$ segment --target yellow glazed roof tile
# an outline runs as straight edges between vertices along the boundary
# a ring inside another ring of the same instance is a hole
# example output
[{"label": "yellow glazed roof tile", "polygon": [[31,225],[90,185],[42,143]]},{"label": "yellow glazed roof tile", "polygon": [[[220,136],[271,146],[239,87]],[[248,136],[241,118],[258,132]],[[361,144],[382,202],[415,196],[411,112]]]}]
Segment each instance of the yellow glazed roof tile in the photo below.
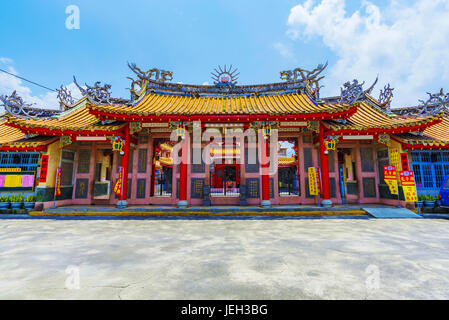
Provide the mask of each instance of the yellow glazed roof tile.
[{"label": "yellow glazed roof tile", "polygon": [[3,119],[1,120],[0,121],[0,144],[2,144],[16,141],[24,138],[25,134],[19,129],[8,126],[4,123],[7,122]]},{"label": "yellow glazed roof tile", "polygon": [[328,126],[334,130],[356,130],[361,131],[369,129],[385,129],[421,125],[431,121],[441,119],[442,114],[431,116],[411,118],[405,118],[393,117],[380,110],[373,107],[362,101],[357,109],[357,112],[349,117],[346,124],[336,123],[329,123]]},{"label": "yellow glazed roof tile", "polygon": [[287,94],[263,95],[244,96],[202,97],[167,95],[150,93],[134,105],[130,106],[126,105],[90,105],[92,109],[110,113],[134,115],[138,116],[165,115],[217,115],[240,114],[248,115],[253,114],[282,115],[286,114],[329,113],[339,112],[348,109],[350,105],[315,104],[307,95],[295,93]]},{"label": "yellow glazed roof tile", "polygon": [[444,117],[442,122],[439,123],[435,125],[429,127],[424,130],[424,134],[432,138],[446,142],[449,142],[449,121],[448,117]]},{"label": "yellow glazed roof tile", "polygon": [[21,127],[32,128],[44,128],[52,130],[92,131],[96,130],[109,131],[117,130],[121,126],[101,125],[96,125],[99,120],[94,115],[90,114],[87,103],[80,106],[63,113],[56,117],[45,119],[22,118],[9,115],[5,115],[5,119],[10,123]]}]

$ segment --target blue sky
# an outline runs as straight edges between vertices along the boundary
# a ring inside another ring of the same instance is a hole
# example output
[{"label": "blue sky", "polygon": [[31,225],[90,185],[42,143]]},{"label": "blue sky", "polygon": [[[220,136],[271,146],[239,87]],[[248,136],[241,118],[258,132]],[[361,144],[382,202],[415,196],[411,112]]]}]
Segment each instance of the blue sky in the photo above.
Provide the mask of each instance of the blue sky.
[{"label": "blue sky", "polygon": [[[210,73],[217,65],[232,64],[240,70],[239,84],[252,84],[279,81],[279,71],[299,67],[312,69],[318,64],[329,60],[324,95],[338,94],[341,84],[356,77],[371,83],[379,72],[382,86],[393,79],[403,93],[397,92],[398,104],[412,104],[418,97],[425,98],[425,90],[436,91],[448,84],[449,72],[449,60],[431,52],[427,53],[431,62],[416,66],[414,62],[427,57],[413,55],[414,50],[429,51],[424,47],[416,48],[412,45],[415,41],[405,25],[403,34],[399,31],[404,22],[414,17],[411,11],[422,10],[422,15],[442,14],[449,6],[444,0],[440,7],[426,7],[423,1],[376,1],[375,5],[367,1],[324,0],[318,1],[279,0],[215,1],[208,0],[122,1],[49,0],[43,1],[20,0],[0,2],[0,67],[53,88],[70,84],[74,74],[81,83],[99,81],[111,83],[114,96],[128,97],[129,80],[125,78],[132,75],[126,64],[127,60],[135,63],[144,70],[155,67],[174,71],[174,82],[202,84],[207,81],[211,84]],[[53,98],[45,90],[19,81],[9,85],[2,74],[0,81],[0,94],[9,94],[8,90],[20,86],[25,97],[48,105]],[[68,30],[64,24],[68,15],[64,12],[69,5],[77,5],[80,10],[80,30]],[[416,67],[435,70],[435,75],[427,75],[426,81],[417,78]],[[449,31],[449,26],[437,19],[441,25],[441,37],[445,37]],[[401,58],[400,50],[410,50],[410,57]],[[365,48],[358,54],[354,41]],[[398,43],[398,48],[392,48],[390,36]],[[380,12],[381,20],[376,22],[376,9]],[[437,46],[438,36],[428,47]],[[386,41],[389,49],[382,48],[381,41]],[[369,41],[373,36],[374,50]],[[351,29],[355,24],[361,31]],[[425,26],[421,37],[426,35]],[[417,93],[411,97],[410,92]]]}]

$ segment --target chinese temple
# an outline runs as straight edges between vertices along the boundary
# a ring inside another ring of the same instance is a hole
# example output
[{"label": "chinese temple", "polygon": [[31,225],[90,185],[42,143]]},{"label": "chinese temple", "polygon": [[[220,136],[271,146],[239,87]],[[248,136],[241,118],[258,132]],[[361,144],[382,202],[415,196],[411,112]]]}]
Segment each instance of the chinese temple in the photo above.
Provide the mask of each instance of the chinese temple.
[{"label": "chinese temple", "polygon": [[356,80],[344,84],[338,97],[320,97],[320,85],[326,65],[320,65],[311,71],[300,68],[281,72],[281,82],[257,85],[239,85],[237,69],[217,67],[212,74],[214,85],[190,85],[171,82],[174,73],[157,69],[143,71],[134,64],[128,64],[133,74],[129,99],[111,97],[109,85],[96,84],[81,86],[75,81],[83,97],[76,101],[65,87],[59,88],[60,111],[29,106],[15,93],[0,97],[5,111],[0,120],[0,194],[34,194],[44,207],[74,205],[156,205],[191,206],[248,205],[315,204],[370,203],[397,204],[398,199],[404,201],[404,189],[399,182],[398,195],[392,194],[384,178],[384,165],[394,165],[395,171],[413,171],[418,192],[436,194],[449,170],[449,119],[448,114],[449,94],[429,94],[429,99],[413,107],[391,108],[393,89],[388,85],[381,90],[378,99],[372,94],[377,81],[367,89]]}]

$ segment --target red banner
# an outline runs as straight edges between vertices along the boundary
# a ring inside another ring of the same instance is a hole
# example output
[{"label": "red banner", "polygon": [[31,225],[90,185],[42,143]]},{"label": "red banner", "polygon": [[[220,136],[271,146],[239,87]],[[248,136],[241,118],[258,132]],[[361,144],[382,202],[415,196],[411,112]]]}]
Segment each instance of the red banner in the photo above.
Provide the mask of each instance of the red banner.
[{"label": "red banner", "polygon": [[40,172],[39,181],[41,183],[45,183],[47,178],[48,164],[49,155],[42,155],[41,162],[41,168]]},{"label": "red banner", "polygon": [[400,154],[402,169],[404,171],[409,171],[409,169],[408,154],[406,153],[402,153]]},{"label": "red banner", "polygon": [[123,167],[119,167],[119,177],[114,187],[114,193],[119,196],[122,194],[122,189],[124,169]]},{"label": "red banner", "polygon": [[62,168],[58,167],[57,169],[56,178],[56,183],[55,194],[56,196],[60,196],[61,194],[61,178]]}]

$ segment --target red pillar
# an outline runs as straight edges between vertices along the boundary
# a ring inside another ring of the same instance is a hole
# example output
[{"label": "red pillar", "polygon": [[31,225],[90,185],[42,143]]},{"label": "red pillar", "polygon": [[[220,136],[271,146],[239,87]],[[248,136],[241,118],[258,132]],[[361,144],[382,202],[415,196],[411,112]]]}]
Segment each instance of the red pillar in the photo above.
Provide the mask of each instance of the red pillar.
[{"label": "red pillar", "polygon": [[121,207],[126,207],[127,205],[127,199],[128,189],[127,191],[128,183],[128,175],[129,159],[130,141],[130,137],[129,124],[127,124],[124,129],[125,137],[125,142],[123,147],[123,151],[124,153],[121,159],[121,167],[122,165],[124,171],[122,185],[123,185],[122,189],[122,193],[119,198],[119,201],[118,206]]},{"label": "red pillar", "polygon": [[262,171],[262,201],[261,205],[265,207],[267,207],[271,206],[270,198],[269,183],[269,156],[268,158],[269,150],[269,137],[267,136],[262,135],[263,142],[262,143],[262,148],[261,152],[262,156],[262,161],[261,165]]},{"label": "red pillar", "polygon": [[320,145],[320,159],[321,171],[322,191],[322,195],[323,199],[322,204],[324,206],[331,206],[332,204],[330,193],[329,175],[328,160],[327,152],[325,147],[324,140],[324,133],[325,127],[320,121],[319,141]]},{"label": "red pillar", "polygon": [[183,139],[181,147],[181,153],[180,174],[179,193],[179,197],[178,206],[181,207],[185,207],[188,205],[187,198],[187,171],[188,145],[187,141],[188,133],[186,129],[184,138]]}]

